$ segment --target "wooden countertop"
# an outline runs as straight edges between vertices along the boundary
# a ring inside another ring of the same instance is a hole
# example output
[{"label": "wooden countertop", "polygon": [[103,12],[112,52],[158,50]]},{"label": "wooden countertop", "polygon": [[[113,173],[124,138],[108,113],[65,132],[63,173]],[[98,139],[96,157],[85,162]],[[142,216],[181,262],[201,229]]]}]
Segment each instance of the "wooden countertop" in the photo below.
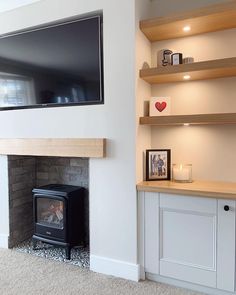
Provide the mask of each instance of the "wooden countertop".
[{"label": "wooden countertop", "polygon": [[225,199],[236,199],[236,183],[228,182],[224,182],[202,181],[194,181],[191,183],[180,183],[169,181],[145,181],[137,184],[137,191],[154,192],[169,193],[171,194],[186,195],[203,197],[207,197]]}]

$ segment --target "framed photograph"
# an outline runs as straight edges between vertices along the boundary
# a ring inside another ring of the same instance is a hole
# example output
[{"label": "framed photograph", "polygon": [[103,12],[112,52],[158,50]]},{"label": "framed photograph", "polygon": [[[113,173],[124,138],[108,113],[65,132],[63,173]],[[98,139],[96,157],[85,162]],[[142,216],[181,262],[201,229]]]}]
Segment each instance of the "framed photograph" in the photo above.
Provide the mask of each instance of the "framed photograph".
[{"label": "framed photograph", "polygon": [[170,169],[171,157],[171,153],[170,149],[163,150],[157,149],[152,149],[150,150],[146,150],[146,180],[148,181],[155,180],[170,180]]}]

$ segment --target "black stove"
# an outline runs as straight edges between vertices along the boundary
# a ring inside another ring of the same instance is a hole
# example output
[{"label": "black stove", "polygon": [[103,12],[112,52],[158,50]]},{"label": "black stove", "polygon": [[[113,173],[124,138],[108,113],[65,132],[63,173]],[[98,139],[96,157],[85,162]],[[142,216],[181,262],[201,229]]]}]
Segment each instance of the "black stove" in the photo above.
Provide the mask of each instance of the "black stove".
[{"label": "black stove", "polygon": [[82,187],[60,184],[52,184],[44,186],[33,189],[34,221],[34,227],[33,244],[34,249],[38,240],[52,245],[65,247],[66,251],[66,258],[70,260],[71,254],[71,248],[81,245],[85,246],[86,241],[85,238],[85,198],[87,197],[87,193],[86,189]]}]

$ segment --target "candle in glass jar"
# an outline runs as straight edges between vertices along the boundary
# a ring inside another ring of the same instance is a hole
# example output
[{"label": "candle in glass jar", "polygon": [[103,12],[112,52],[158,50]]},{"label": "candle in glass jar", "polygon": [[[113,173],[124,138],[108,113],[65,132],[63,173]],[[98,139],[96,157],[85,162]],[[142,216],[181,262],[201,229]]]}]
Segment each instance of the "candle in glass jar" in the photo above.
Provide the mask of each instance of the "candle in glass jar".
[{"label": "candle in glass jar", "polygon": [[190,164],[186,165],[181,164],[179,165],[174,164],[173,167],[173,179],[174,181],[187,182],[191,182],[192,180],[192,168]]}]

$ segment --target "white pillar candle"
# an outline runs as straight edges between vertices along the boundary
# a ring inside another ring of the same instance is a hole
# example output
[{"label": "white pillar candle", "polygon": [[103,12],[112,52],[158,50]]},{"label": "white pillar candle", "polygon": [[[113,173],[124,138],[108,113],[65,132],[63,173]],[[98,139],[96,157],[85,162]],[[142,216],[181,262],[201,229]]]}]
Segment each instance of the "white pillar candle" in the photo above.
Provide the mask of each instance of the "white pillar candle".
[{"label": "white pillar candle", "polygon": [[173,168],[173,180],[176,181],[187,182],[191,182],[192,180],[192,174],[191,165],[182,165],[184,164],[176,165],[174,163]]}]

